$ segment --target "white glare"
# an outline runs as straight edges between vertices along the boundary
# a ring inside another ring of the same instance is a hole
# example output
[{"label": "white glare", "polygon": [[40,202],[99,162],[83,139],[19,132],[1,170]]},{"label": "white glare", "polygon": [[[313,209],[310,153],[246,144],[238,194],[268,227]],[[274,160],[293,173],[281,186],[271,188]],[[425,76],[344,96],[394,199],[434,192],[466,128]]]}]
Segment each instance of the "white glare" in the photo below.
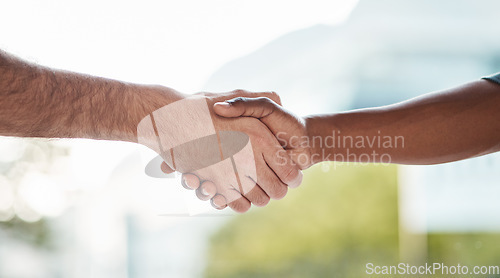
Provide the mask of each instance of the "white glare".
[{"label": "white glare", "polygon": [[64,211],[67,202],[65,192],[59,188],[55,182],[45,175],[38,173],[29,173],[22,180],[18,190],[20,196],[29,207],[39,214],[50,217],[57,217]]},{"label": "white glare", "polygon": [[23,141],[23,139],[7,137],[0,137],[0,162],[6,162],[6,163],[15,161],[22,157],[25,148],[25,144]]},{"label": "white glare", "polygon": [[12,206],[14,202],[14,193],[12,187],[12,186],[8,181],[7,179],[2,176],[0,176],[0,212],[9,210]]},{"label": "white glare", "polygon": [[40,220],[41,219],[41,215],[36,212],[31,208],[29,207],[19,199],[17,199],[14,205],[15,214],[22,220],[26,222],[36,222]]}]

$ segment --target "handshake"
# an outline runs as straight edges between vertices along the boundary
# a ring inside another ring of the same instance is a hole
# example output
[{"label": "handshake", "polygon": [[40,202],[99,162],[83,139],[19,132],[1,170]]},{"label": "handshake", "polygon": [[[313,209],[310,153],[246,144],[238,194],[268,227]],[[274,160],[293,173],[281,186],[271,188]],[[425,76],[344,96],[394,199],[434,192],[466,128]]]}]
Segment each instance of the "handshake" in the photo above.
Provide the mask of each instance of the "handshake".
[{"label": "handshake", "polygon": [[223,209],[228,206],[236,212],[246,212],[252,205],[265,206],[271,199],[281,199],[286,195],[288,187],[293,188],[299,186],[302,180],[301,170],[313,165],[312,156],[314,151],[308,143],[309,134],[307,120],[296,116],[282,107],[279,96],[275,92],[255,93],[239,90],[224,94],[200,94],[183,98],[154,111],[144,118],[138,125],[138,141],[159,153],[162,159],[161,170],[166,173],[177,171],[183,173],[182,184],[186,189],[194,190],[198,198],[205,201],[210,200],[213,207]]},{"label": "handshake", "polygon": [[333,161],[367,163],[375,162],[422,165],[444,163],[489,154],[500,150],[500,109],[500,74],[450,89],[427,94],[393,105],[326,114],[299,117],[282,107],[279,96],[274,92],[254,93],[241,90],[220,94],[201,94],[186,96],[167,89],[171,101],[158,102],[143,98],[153,104],[153,108],[143,109],[138,118],[136,141],[158,152],[162,161],[161,168],[166,174],[175,171],[183,172],[182,185],[186,188],[193,190],[201,200],[211,200],[212,207],[223,209],[228,206],[238,212],[246,212],[252,205],[264,206],[272,199],[282,199],[289,189],[299,186],[302,180],[301,170],[321,161]]},{"label": "handshake", "polygon": [[358,162],[363,163],[374,162],[408,164],[436,164],[460,160],[500,151],[500,73],[456,87],[423,95],[406,101],[386,106],[312,116],[301,118],[284,109],[276,93],[253,93],[241,90],[219,94],[200,94],[188,96],[166,87],[134,84],[51,69],[28,63],[0,50],[0,136],[48,138],[81,138],[124,141],[141,143],[157,152],[163,162],[156,166],[166,173],[177,171],[183,173],[182,182],[184,187],[194,190],[201,200],[210,200],[215,208],[222,209],[228,206],[238,212],[246,212],[251,205],[264,206],[271,200],[285,197],[288,187],[298,187],[302,180],[302,170],[322,161]]}]

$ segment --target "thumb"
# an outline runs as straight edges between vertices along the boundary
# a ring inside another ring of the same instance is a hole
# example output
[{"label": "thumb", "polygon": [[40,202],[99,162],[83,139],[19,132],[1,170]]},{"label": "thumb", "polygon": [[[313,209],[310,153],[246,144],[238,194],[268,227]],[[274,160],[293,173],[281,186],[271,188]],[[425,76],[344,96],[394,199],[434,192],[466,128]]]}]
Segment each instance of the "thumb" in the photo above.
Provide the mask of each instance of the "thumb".
[{"label": "thumb", "polygon": [[237,117],[244,116],[257,118],[261,119],[270,115],[277,109],[278,105],[272,100],[266,97],[251,98],[241,97],[232,99],[222,102],[218,102],[214,104],[214,110],[217,115],[224,117]]}]

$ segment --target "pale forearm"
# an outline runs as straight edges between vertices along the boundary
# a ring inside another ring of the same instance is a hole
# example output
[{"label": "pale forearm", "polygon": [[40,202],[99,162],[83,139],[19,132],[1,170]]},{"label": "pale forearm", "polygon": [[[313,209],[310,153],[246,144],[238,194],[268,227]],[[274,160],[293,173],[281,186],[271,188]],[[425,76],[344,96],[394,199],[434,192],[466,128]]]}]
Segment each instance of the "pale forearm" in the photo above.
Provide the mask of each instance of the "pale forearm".
[{"label": "pale forearm", "polygon": [[[365,109],[336,114],[320,116],[312,116],[307,119],[310,137],[316,136],[323,139],[323,145],[319,147],[317,139],[313,146],[313,153],[316,154],[315,162],[326,160],[339,160],[368,162],[387,162],[389,156],[392,163],[411,164],[433,164],[459,160],[494,152],[500,150],[500,86],[487,81],[481,80],[456,88],[426,95],[404,102],[384,107]],[[324,140],[328,136],[335,136],[335,146]]]},{"label": "pale forearm", "polygon": [[86,75],[50,69],[26,62],[0,51],[0,135],[26,137],[67,138],[82,138],[129,141],[137,141],[136,128],[139,121],[149,113],[181,97],[179,93],[165,87],[140,85]]}]

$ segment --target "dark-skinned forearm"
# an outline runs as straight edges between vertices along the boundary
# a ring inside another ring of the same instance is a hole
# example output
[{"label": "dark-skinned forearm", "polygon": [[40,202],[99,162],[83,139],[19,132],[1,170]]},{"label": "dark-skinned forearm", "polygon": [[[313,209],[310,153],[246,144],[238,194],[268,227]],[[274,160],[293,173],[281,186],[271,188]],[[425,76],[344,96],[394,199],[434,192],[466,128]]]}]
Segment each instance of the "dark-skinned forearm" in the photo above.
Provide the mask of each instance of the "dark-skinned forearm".
[{"label": "dark-skinned forearm", "polygon": [[[404,164],[434,164],[459,160],[482,155],[500,150],[500,86],[489,81],[481,80],[452,89],[426,95],[400,103],[384,107],[364,109],[329,115],[314,115],[306,118],[310,140],[315,136],[323,138],[327,136],[336,136],[336,145],[321,146],[316,142],[313,146],[314,162],[329,160],[360,161],[365,163],[370,156],[370,162],[388,162],[387,157],[390,157],[390,162]],[[387,154],[384,160],[380,160],[383,154]],[[365,142],[360,142],[363,137]],[[333,159],[335,153],[337,159]]]}]

